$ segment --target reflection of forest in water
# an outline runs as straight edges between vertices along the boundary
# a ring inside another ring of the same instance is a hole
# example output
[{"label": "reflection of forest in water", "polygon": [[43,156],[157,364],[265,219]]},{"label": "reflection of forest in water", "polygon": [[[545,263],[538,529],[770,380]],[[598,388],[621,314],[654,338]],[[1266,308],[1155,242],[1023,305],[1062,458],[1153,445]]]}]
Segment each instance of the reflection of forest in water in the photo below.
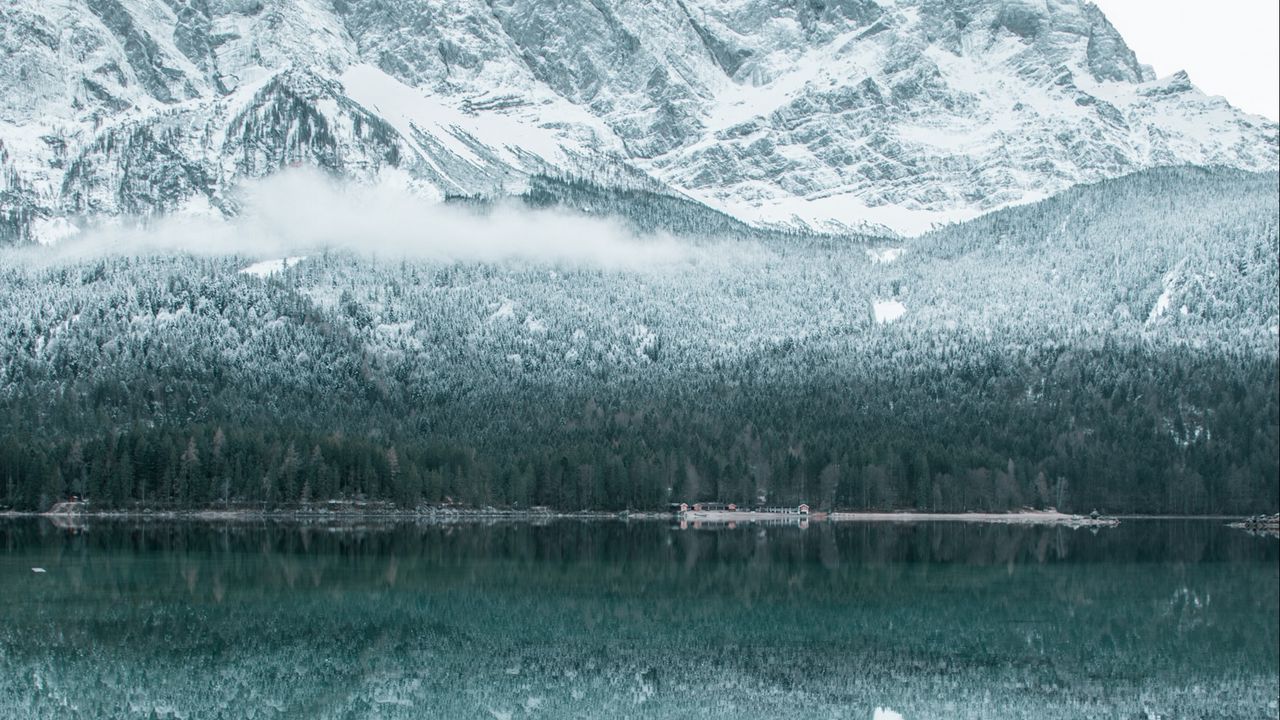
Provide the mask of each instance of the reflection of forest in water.
[{"label": "reflection of forest in water", "polygon": [[[357,716],[414,716],[415,710],[469,716],[488,708],[527,714],[599,716],[604,713],[786,716],[794,701],[832,711],[891,700],[908,717],[981,717],[999,707],[1013,717],[1076,717],[1087,709],[1201,709],[1204,716],[1266,716],[1277,689],[1277,543],[1209,522],[1131,522],[1097,532],[1033,526],[942,524],[870,524],[680,532],[659,521],[351,528],[96,522],[78,533],[24,520],[0,524],[0,686],[0,705],[43,712],[54,689],[103,702],[164,702],[188,710],[266,701],[295,712],[333,709]],[[930,704],[942,696],[954,701],[950,712]]]},{"label": "reflection of forest in water", "polygon": [[121,562],[125,553],[144,555],[163,551],[171,563],[216,562],[220,556],[254,552],[283,563],[304,557],[309,564],[360,556],[394,556],[443,569],[480,558],[487,561],[634,564],[656,563],[655,572],[674,562],[687,569],[703,561],[721,564],[783,565],[792,570],[813,562],[834,570],[843,562],[862,564],[894,563],[1027,564],[1073,562],[1168,562],[1183,563],[1273,560],[1280,556],[1280,546],[1224,528],[1225,523],[1195,520],[1127,521],[1117,527],[1096,529],[993,523],[813,523],[808,527],[720,527],[682,532],[661,521],[564,521],[545,523],[288,523],[215,523],[90,519],[78,527],[60,528],[41,520],[0,522],[0,548],[6,553],[24,552],[89,559],[99,552],[109,554],[113,563]]}]

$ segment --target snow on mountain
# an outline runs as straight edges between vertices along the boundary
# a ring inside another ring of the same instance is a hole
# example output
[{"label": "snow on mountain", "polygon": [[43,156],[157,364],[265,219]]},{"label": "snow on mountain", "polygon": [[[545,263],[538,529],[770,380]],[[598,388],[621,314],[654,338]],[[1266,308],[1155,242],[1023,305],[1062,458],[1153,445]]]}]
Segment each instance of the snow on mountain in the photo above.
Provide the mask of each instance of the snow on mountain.
[{"label": "snow on mountain", "polygon": [[808,226],[828,230],[871,228],[914,234],[931,226],[1046,196],[1067,187],[1154,166],[1187,163],[1265,170],[1277,168],[1277,125],[1198,92],[1184,73],[1155,79],[1094,5],[1078,0],[834,0],[822,3],[761,0],[564,0],[553,5],[523,0],[13,0],[0,13],[0,241],[56,240],[100,216],[237,211],[236,183],[301,163],[361,182],[395,184],[431,197],[517,193],[533,174],[576,176],[607,184],[639,184],[695,199],[752,223]]}]

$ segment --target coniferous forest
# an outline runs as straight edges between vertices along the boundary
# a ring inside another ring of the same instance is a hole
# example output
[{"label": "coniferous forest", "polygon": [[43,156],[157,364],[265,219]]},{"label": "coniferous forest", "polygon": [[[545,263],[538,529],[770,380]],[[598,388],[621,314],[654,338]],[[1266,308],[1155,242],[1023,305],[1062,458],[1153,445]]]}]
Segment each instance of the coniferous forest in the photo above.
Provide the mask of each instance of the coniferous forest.
[{"label": "coniferous forest", "polygon": [[1171,167],[1085,187],[906,240],[748,232],[668,198],[610,195],[587,184],[546,180],[525,197],[530,206],[622,214],[638,233],[675,232],[686,251],[676,260],[623,268],[522,261],[463,264],[321,250],[266,278],[239,271],[260,258],[162,254],[44,258],[28,248],[0,252],[0,509],[39,510],[75,495],[103,508],[285,507],[326,499],[386,500],[406,509],[437,503],[608,510],[661,508],[673,500],[791,503],[846,509],[996,510],[1051,506],[1075,512],[1214,513],[1275,512],[1280,504],[1280,387],[1277,382],[1280,314],[1276,175]]}]

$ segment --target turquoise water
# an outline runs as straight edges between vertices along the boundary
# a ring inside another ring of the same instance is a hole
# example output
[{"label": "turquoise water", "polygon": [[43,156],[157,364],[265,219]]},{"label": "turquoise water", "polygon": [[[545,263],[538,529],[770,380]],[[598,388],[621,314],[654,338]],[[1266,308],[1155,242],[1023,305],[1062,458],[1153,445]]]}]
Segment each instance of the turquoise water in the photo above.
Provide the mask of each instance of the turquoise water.
[{"label": "turquoise water", "polygon": [[680,531],[664,523],[578,522],[496,525],[339,527],[91,522],[87,527],[57,528],[43,520],[0,521],[0,717],[357,718],[876,718],[1009,718],[1276,718],[1280,679],[1280,544],[1211,522],[1134,521],[1099,531],[954,524],[860,524]]}]

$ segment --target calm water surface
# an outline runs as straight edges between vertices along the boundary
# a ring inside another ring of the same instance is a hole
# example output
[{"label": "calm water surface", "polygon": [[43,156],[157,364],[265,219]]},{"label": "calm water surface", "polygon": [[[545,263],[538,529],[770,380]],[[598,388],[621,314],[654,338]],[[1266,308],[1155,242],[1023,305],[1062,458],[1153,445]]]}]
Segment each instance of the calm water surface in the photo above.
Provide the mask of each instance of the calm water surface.
[{"label": "calm water surface", "polygon": [[1276,718],[1280,679],[1280,544],[1211,522],[1132,522],[1100,531],[948,524],[882,524],[680,531],[663,523],[559,522],[547,525],[326,527],[95,522],[81,528],[58,528],[43,520],[0,521],[0,718],[668,718],[875,718],[967,718]]}]

